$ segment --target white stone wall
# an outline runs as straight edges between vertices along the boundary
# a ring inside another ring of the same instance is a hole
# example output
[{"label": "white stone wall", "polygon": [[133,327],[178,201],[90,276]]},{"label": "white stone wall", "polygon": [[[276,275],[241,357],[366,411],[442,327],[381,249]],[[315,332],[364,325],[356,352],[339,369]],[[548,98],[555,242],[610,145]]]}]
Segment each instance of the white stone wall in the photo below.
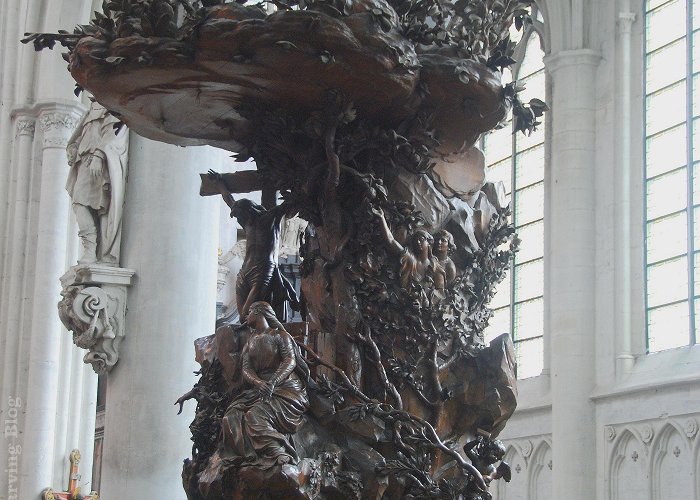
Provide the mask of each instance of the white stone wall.
[{"label": "white stone wall", "polygon": [[[642,0],[548,0],[540,2],[547,23],[546,64],[550,80],[546,193],[545,370],[541,376],[519,382],[519,408],[502,435],[513,471],[513,482],[495,487],[495,498],[503,499],[700,499],[700,346],[644,355],[642,193]],[[58,277],[77,259],[76,228],[60,181],[67,166],[59,148],[85,104],[72,96],[73,84],[58,53],[38,53],[17,43],[24,31],[53,31],[86,21],[99,0],[5,0],[0,7],[0,414],[6,431],[0,438],[0,498],[36,499],[42,487],[65,488],[68,452],[76,446],[83,452],[83,490],[88,490],[97,379],[60,325],[56,311]],[[149,170],[149,162],[168,154],[176,161],[205,161],[208,167],[228,172],[238,168],[226,156],[207,150],[188,152],[140,142],[135,176],[158,175],[178,189],[169,203],[147,189],[130,193],[132,226],[125,235],[123,253],[137,270],[127,336],[129,362],[114,374],[107,397],[123,406],[147,395],[151,403],[106,415],[103,481],[112,496],[156,487],[150,498],[184,499],[179,484],[179,460],[188,454],[187,415],[171,420],[172,402],[191,385],[190,368],[174,376],[192,356],[191,339],[206,334],[213,317],[216,283],[214,260],[217,243],[228,270],[217,299],[229,307],[235,301],[233,284],[241,261],[230,254],[236,243],[236,227],[221,200],[187,198],[189,183],[197,194],[196,169]],[[149,361],[149,349],[159,351],[158,360],[146,375],[138,370]],[[196,309],[179,300],[195,294],[199,299]],[[202,245],[189,245],[195,225]],[[173,298],[162,301],[164,280]],[[142,220],[140,213],[170,209]],[[148,466],[146,475],[133,471]]]}]

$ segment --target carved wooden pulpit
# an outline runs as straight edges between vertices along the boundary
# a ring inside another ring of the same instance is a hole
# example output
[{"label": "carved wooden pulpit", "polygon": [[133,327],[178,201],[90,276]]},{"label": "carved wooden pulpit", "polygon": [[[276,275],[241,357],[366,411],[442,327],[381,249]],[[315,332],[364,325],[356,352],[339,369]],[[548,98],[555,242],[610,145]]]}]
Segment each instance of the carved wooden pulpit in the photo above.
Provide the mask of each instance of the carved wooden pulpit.
[{"label": "carved wooden pulpit", "polygon": [[78,467],[81,459],[80,451],[76,449],[72,451],[69,457],[70,461],[68,491],[64,492],[56,492],[50,488],[45,489],[42,493],[42,500],[99,500],[99,496],[97,492],[92,492],[88,495],[81,495],[79,483],[81,478]]}]

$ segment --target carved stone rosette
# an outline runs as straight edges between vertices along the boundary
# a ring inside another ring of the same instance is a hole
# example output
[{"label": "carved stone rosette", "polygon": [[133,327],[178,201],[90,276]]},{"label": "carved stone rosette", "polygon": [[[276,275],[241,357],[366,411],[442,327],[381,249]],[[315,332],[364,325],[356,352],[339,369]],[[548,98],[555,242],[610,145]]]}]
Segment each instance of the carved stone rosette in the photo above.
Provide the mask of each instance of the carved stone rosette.
[{"label": "carved stone rosette", "polygon": [[136,271],[133,270],[94,264],[73,266],[61,279],[62,287],[62,299],[58,305],[60,319],[67,329],[72,332],[74,345],[88,351],[84,357],[84,362],[92,365],[95,372],[101,374],[109,372],[119,360],[119,347],[125,335],[125,320],[127,289]]}]

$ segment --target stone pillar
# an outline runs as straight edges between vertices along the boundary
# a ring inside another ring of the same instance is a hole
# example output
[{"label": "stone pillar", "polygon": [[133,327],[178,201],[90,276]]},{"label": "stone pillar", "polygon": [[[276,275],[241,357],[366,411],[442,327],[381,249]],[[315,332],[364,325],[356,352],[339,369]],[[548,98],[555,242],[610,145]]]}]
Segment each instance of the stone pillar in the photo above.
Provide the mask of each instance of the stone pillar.
[{"label": "stone pillar", "polygon": [[551,365],[553,468],[553,499],[588,500],[595,497],[595,414],[590,395],[595,383],[595,261],[596,251],[595,202],[595,137],[596,74],[600,56],[594,51],[582,49],[562,52],[546,58],[545,62],[552,79],[552,154],[550,174],[551,196],[549,222],[552,245],[549,256]]},{"label": "stone pillar", "polygon": [[618,22],[620,49],[620,61],[618,65],[620,73],[619,85],[618,136],[618,154],[616,159],[615,178],[615,298],[616,374],[618,378],[630,373],[635,361],[632,346],[632,251],[633,243],[631,233],[632,216],[631,201],[632,171],[632,128],[631,109],[632,74],[631,27],[636,18],[635,14],[629,12],[629,0],[625,0],[620,4],[623,10],[619,13]]},{"label": "stone pillar", "polygon": [[171,500],[185,500],[181,480],[182,460],[190,455],[191,445],[188,427],[194,415],[194,404],[190,403],[179,417],[174,401],[190,389],[196,380],[193,374],[197,367],[194,361],[193,340],[213,333],[215,321],[219,200],[200,198],[198,173],[220,168],[224,153],[210,148],[182,148],[153,142],[132,133],[129,157],[129,181],[125,206],[121,265],[137,271],[127,299],[126,336],[121,346],[119,362],[108,374],[101,494],[102,498],[159,498]]},{"label": "stone pillar", "polygon": [[39,495],[44,488],[52,486],[55,451],[54,444],[58,400],[57,396],[61,361],[61,341],[64,334],[56,312],[56,305],[60,299],[61,286],[59,280],[64,271],[68,241],[68,228],[70,203],[65,191],[65,184],[69,169],[66,154],[66,145],[84,110],[80,105],[54,104],[39,105],[38,119],[43,133],[41,168],[41,189],[36,247],[37,256],[32,307],[31,336],[30,340],[25,423],[25,430],[23,442],[22,467],[20,473],[20,493],[23,498],[33,498]]}]

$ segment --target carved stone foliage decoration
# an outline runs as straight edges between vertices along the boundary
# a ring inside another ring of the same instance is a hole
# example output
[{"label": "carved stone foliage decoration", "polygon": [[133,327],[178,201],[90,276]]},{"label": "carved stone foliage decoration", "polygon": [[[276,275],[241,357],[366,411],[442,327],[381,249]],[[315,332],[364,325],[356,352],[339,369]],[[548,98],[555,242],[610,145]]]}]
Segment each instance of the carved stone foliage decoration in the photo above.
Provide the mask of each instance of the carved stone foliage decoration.
[{"label": "carved stone foliage decoration", "polygon": [[119,358],[119,347],[124,338],[125,313],[127,288],[135,271],[120,268],[93,265],[72,267],[61,279],[63,287],[61,294],[63,299],[58,303],[59,316],[64,325],[72,333],[74,345],[88,351],[84,357],[84,363],[91,364],[96,374],[108,373],[116,364]]},{"label": "carved stone foliage decoration", "polygon": [[[66,57],[75,80],[132,130],[149,138],[182,145],[209,144],[238,153],[237,160],[253,158],[257,169],[229,174],[203,173],[200,195],[221,195],[246,233],[245,260],[236,285],[241,325],[226,324],[196,342],[196,357],[202,368],[196,386],[177,401],[197,400],[197,413],[191,425],[194,452],[182,471],[188,500],[221,500],[229,498],[490,498],[489,483],[513,477],[498,437],[516,407],[515,352],[507,333],[487,343],[483,334],[493,313],[487,306],[511,262],[518,243],[502,187],[485,181],[483,154],[473,147],[479,136],[497,126],[512,109],[517,130],[531,132],[547,106],[541,101],[520,102],[517,84],[502,86],[502,69],[513,63],[510,26],[529,22],[531,0],[470,0],[454,3],[413,0],[274,0],[275,13],[245,1],[129,0],[105,2],[104,12],[72,34],[28,36],[38,49],[61,43],[70,50]],[[281,220],[296,216],[307,222],[298,250],[302,261],[300,301],[278,272]],[[82,289],[75,296],[92,294],[91,322],[78,318],[84,332],[110,312],[94,291]],[[304,322],[282,325],[286,303],[300,306]],[[261,190],[261,205],[232,195]]]}]

